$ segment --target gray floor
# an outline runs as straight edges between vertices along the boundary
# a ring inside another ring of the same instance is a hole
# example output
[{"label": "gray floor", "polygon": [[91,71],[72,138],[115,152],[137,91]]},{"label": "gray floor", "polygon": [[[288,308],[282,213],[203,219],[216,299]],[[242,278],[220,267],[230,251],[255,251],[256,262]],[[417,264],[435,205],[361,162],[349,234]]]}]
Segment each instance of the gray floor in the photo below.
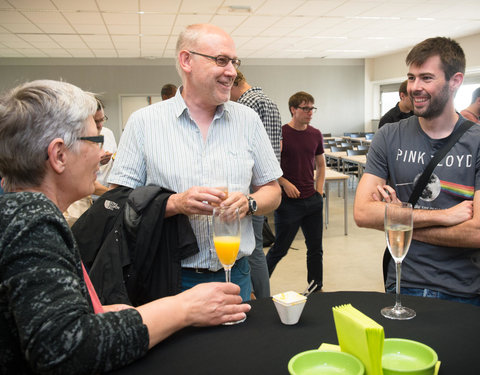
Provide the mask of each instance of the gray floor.
[{"label": "gray floor", "polygon": [[[353,219],[353,203],[356,185],[350,180],[348,192],[348,235],[344,235],[344,208],[343,197],[337,196],[337,183],[332,183],[330,189],[330,210],[328,227],[323,234],[323,246],[324,250],[323,265],[324,276],[323,283],[323,291],[384,291],[381,267],[381,262],[385,245],[385,237],[383,232],[371,229],[365,229],[357,227]],[[291,290],[299,292],[303,291],[307,286],[306,257],[306,248],[302,233],[300,229],[287,255],[280,261],[270,279],[272,295],[277,293]],[[269,221],[273,229],[273,215],[269,215]],[[263,250],[268,253],[268,247]]]}]

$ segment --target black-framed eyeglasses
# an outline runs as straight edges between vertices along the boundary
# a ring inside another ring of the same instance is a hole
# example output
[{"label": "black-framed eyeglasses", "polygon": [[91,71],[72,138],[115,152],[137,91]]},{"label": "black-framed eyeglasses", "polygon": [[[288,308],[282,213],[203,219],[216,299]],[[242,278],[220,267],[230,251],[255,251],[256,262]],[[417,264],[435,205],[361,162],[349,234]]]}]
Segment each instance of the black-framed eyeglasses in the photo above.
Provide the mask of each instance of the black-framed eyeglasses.
[{"label": "black-framed eyeglasses", "polygon": [[106,115],[102,118],[97,120],[95,118],[94,120],[96,124],[103,122],[105,122],[109,119],[108,118]]},{"label": "black-framed eyeglasses", "polygon": [[78,140],[88,141],[90,142],[97,143],[99,146],[99,148],[103,148],[104,138],[103,134],[98,136],[91,136],[79,137]]},{"label": "black-framed eyeglasses", "polygon": [[306,113],[311,112],[309,111],[313,111],[313,113],[315,113],[317,109],[316,107],[300,107],[300,106],[296,108],[300,109]]},{"label": "black-framed eyeglasses", "polygon": [[240,59],[232,58],[228,58],[230,57],[224,55],[212,56],[192,51],[189,51],[189,53],[205,57],[214,60],[217,66],[222,67],[226,67],[231,60],[233,66],[237,69],[241,64],[241,60]]}]

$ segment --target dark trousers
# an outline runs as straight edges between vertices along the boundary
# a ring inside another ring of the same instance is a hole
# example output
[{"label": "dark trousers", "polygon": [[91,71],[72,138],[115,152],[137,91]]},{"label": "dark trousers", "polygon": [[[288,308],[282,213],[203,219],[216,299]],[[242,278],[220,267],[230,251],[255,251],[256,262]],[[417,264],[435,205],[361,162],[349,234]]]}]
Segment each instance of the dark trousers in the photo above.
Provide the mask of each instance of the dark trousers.
[{"label": "dark trousers", "polygon": [[281,204],[278,209],[274,212],[275,224],[275,242],[267,254],[266,258],[269,274],[272,274],[277,264],[287,253],[297,233],[299,228],[301,228],[305,238],[305,242],[307,249],[307,273],[308,282],[314,280],[318,285],[318,291],[322,287],[323,281],[323,249],[322,245],[323,225],[323,199],[319,192],[310,197],[305,199],[293,199],[283,196]]}]

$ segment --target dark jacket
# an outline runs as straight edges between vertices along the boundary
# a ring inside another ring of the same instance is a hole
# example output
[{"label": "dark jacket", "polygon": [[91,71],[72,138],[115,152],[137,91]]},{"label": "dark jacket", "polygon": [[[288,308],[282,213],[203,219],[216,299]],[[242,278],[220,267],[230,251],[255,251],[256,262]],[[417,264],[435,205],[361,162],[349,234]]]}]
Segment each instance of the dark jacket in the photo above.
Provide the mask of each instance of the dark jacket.
[{"label": "dark jacket", "polygon": [[100,299],[103,304],[125,303],[137,306],[165,296],[177,294],[181,289],[181,260],[193,255],[199,251],[195,236],[186,215],[177,215],[164,219],[167,200],[173,192],[157,186],[147,186],[134,189],[119,187],[107,192],[97,199],[93,206],[82,215],[73,226],[72,231],[78,243],[83,262],[89,271],[89,275]]},{"label": "dark jacket", "polygon": [[382,117],[380,120],[378,125],[378,129],[379,129],[384,125],[387,123],[394,123],[406,118],[407,118],[413,115],[413,111],[411,111],[407,113],[401,111],[399,107],[399,103],[397,103],[396,106],[391,109],[386,113]]}]

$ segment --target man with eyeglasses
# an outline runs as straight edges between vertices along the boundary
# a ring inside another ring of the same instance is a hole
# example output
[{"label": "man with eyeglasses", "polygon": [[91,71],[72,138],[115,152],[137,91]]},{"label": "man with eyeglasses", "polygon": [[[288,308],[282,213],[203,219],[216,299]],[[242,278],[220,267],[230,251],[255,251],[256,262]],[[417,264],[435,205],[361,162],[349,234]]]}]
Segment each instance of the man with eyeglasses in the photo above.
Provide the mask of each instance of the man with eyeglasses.
[{"label": "man with eyeglasses", "polygon": [[323,284],[323,248],[322,244],[323,226],[323,196],[325,177],[325,161],[323,143],[323,136],[319,130],[310,125],[313,114],[316,110],[313,96],[305,92],[298,92],[289,98],[289,108],[292,118],[290,122],[282,127],[282,140],[281,163],[283,176],[278,179],[282,189],[282,203],[274,213],[275,223],[275,241],[266,256],[269,273],[271,275],[279,261],[286,255],[300,227],[304,235],[307,249],[307,281],[316,284],[316,290],[320,291]]},{"label": "man with eyeglasses", "polygon": [[[280,163],[280,146],[282,131],[282,120],[277,105],[268,97],[265,94],[260,87],[252,87],[246,80],[243,74],[237,68],[237,76],[231,89],[231,100],[247,106],[255,110],[260,117],[269,137],[272,146],[278,160]],[[263,249],[263,231],[265,216],[254,215],[252,219],[256,243],[254,251],[248,258],[250,266],[253,291],[256,298],[264,298],[270,296],[270,290],[269,275],[265,255]]]},{"label": "man with eyeglasses", "polygon": [[[173,98],[150,105],[133,113],[128,121],[121,139],[114,165],[109,178],[110,183],[134,188],[145,185],[156,185],[175,191],[168,199],[165,212],[166,218],[179,214],[188,215],[200,252],[182,261],[182,289],[188,289],[199,283],[225,280],[224,271],[216,255],[212,237],[212,222],[211,217],[214,204],[238,208],[242,222],[240,251],[231,273],[232,281],[240,286],[242,299],[250,300],[251,286],[248,257],[256,247],[250,214],[262,215],[275,209],[280,202],[281,194],[277,179],[282,173],[260,118],[251,108],[229,101],[230,92],[240,61],[237,57],[233,40],[225,31],[213,25],[201,24],[188,26],[180,35],[176,47],[177,69],[182,79],[182,85]],[[228,194],[211,180],[213,175],[223,175],[228,185]],[[252,183],[254,192],[250,194],[249,189]]]},{"label": "man with eyeglasses", "polygon": [[93,198],[93,200],[108,190],[108,176],[113,165],[113,156],[117,151],[117,144],[113,132],[104,126],[104,124],[108,119],[104,112],[105,107],[103,102],[100,98],[96,97],[97,103],[97,111],[94,116],[94,120],[98,131],[98,134],[104,136],[104,142],[102,146],[104,153],[101,158],[99,171],[97,174],[97,180],[95,184],[96,189]]}]

